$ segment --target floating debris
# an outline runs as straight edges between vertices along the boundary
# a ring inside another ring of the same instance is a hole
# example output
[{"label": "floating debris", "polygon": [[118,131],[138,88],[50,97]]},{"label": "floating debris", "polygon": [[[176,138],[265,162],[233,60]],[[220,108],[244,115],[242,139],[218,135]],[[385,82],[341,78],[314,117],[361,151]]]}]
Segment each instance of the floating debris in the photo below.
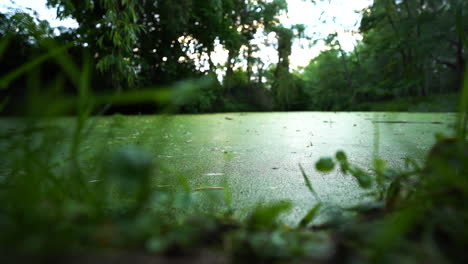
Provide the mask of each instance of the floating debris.
[{"label": "floating debris", "polygon": [[211,147],[210,151],[225,151],[223,149],[216,147],[212,148]]},{"label": "floating debris", "polygon": [[397,124],[444,124],[443,122],[437,121],[428,122],[418,121],[400,121],[402,120],[396,121],[379,121],[373,120],[372,123],[380,123]]},{"label": "floating debris", "polygon": [[206,173],[202,175],[206,176],[221,176],[225,174],[223,173]]},{"label": "floating debris", "polygon": [[211,148],[210,151],[217,151],[221,152],[225,154],[229,153],[230,152],[226,150],[221,148],[215,147],[213,148]]},{"label": "floating debris", "polygon": [[271,169],[276,170],[280,169],[278,168],[280,167],[274,167]]},{"label": "floating debris", "polygon": [[233,118],[227,117],[224,118],[227,120],[233,120]]}]

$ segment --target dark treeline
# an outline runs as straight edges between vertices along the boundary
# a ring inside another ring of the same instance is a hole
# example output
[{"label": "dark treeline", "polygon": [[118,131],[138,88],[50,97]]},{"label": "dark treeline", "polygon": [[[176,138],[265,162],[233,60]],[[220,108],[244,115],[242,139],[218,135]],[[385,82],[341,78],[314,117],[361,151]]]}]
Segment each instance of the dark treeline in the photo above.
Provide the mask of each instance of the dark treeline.
[{"label": "dark treeline", "polygon": [[[8,40],[1,58],[0,76],[4,76],[23,65],[66,45],[67,52],[78,65],[90,64],[92,69],[92,90],[97,93],[117,93],[151,87],[157,88],[173,84],[181,80],[196,79],[206,75],[216,76],[222,71],[222,80],[201,89],[191,101],[180,106],[179,112],[192,113],[230,111],[310,110],[373,110],[366,104],[408,97],[455,93],[459,90],[466,59],[468,23],[467,14],[468,2],[461,0],[376,0],[370,8],[364,10],[360,28],[363,39],[352,52],[344,51],[336,33],[323,40],[328,48],[301,70],[292,71],[289,59],[294,38],[304,38],[305,27],[297,24],[288,29],[280,24],[278,16],[287,12],[286,0],[260,1],[236,0],[188,0],[175,4],[170,0],[148,1],[118,1],[48,0],[48,5],[57,9],[58,17],[73,17],[80,26],[75,29],[63,28],[53,29],[46,23],[24,12],[14,10],[0,15],[0,38]],[[49,93],[73,94],[72,83],[63,66],[50,59],[36,65],[27,75],[2,82],[0,90],[1,103],[6,102],[6,114],[25,113],[37,97]],[[256,54],[260,47],[254,43],[255,34],[275,32],[277,42],[272,45],[277,49],[278,61],[273,65],[265,65]],[[132,105],[125,108],[112,107],[106,112],[143,113],[155,113],[155,105]],[[221,46],[227,51],[227,61],[223,64],[216,64],[212,57],[214,49]]]}]

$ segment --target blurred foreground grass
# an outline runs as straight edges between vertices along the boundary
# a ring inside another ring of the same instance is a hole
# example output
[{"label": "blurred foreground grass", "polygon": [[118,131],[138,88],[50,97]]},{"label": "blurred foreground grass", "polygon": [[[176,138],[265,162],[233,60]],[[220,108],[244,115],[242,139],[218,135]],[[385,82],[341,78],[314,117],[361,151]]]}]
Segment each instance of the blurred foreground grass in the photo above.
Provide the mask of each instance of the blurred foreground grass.
[{"label": "blurred foreground grass", "polygon": [[[141,148],[129,146],[104,153],[89,151],[92,162],[88,162],[81,150],[83,141],[88,136],[89,118],[104,103],[121,104],[150,100],[170,108],[177,105],[187,92],[192,95],[205,81],[188,82],[162,90],[104,95],[92,95],[89,89],[89,71],[85,65],[81,70],[69,71],[77,90],[76,96],[58,101],[43,97],[30,106],[30,115],[9,122],[9,126],[2,127],[0,137],[0,202],[0,250],[2,263],[17,263],[29,255],[36,262],[50,263],[57,255],[65,263],[77,255],[99,256],[109,252],[119,254],[127,252],[136,259],[143,251],[150,259],[165,256],[170,260],[182,255],[203,258],[206,250],[214,254],[219,262],[286,263],[297,261],[324,263],[447,263],[463,261],[468,242],[468,207],[468,146],[466,142],[466,107],[468,103],[468,80],[461,98],[459,122],[453,137],[443,138],[434,146],[422,168],[409,159],[404,171],[389,168],[376,156],[373,168],[361,168],[349,163],[346,153],[338,152],[335,156],[319,160],[316,165],[317,170],[327,172],[337,166],[344,172],[356,178],[362,188],[368,189],[372,201],[336,214],[326,223],[314,225],[313,220],[322,207],[320,203],[309,210],[297,227],[285,226],[278,220],[280,215],[288,213],[292,205],[285,202],[258,205],[246,219],[236,220],[230,207],[229,186],[223,186],[222,195],[223,207],[199,205],[185,178],[181,174],[175,191],[151,184],[150,174],[154,169],[153,159]],[[74,126],[57,126],[55,122],[61,122],[60,114],[71,107],[76,114]],[[66,68],[77,69],[64,53],[53,53],[53,57]],[[307,171],[302,170],[304,182],[314,198],[319,199]],[[24,67],[0,80],[1,84],[27,72]],[[113,126],[119,126],[124,121],[116,117]],[[199,189],[218,195],[219,190]],[[31,95],[37,95],[37,88],[31,87]]]},{"label": "blurred foreground grass", "polygon": [[[288,226],[281,223],[281,215],[289,213],[292,205],[285,202],[257,205],[246,218],[239,219],[232,210],[230,189],[227,185],[195,188],[189,184],[184,174],[172,180],[170,185],[166,184],[164,170],[158,170],[154,157],[142,139],[153,140],[150,147],[155,147],[160,137],[150,139],[152,135],[129,133],[140,129],[131,126],[131,118],[117,115],[109,118],[88,118],[81,133],[77,150],[73,149],[73,139],[78,127],[70,118],[11,119],[2,122],[0,198],[3,206],[0,210],[0,248],[8,262],[17,262],[19,256],[43,256],[45,264],[60,255],[68,262],[67,256],[84,255],[100,259],[111,251],[115,254],[129,254],[136,257],[143,252],[149,258],[167,257],[172,260],[180,256],[207,258],[202,252],[210,252],[210,257],[219,256],[223,261],[244,262],[246,258],[252,262],[318,261],[327,263],[344,262],[391,262],[398,261],[419,262],[429,255],[439,262],[453,262],[463,251],[468,235],[464,224],[468,217],[465,203],[468,193],[467,165],[468,149],[464,139],[454,137],[442,138],[430,153],[423,168],[408,159],[404,170],[388,168],[383,160],[377,158],[372,168],[361,168],[349,163],[346,153],[338,152],[335,157],[323,158],[317,162],[316,169],[325,173],[336,167],[356,178],[360,186],[368,191],[370,202],[341,211],[324,223],[316,225],[313,221],[324,205],[320,203],[311,208],[297,226]],[[308,172],[303,170],[304,183],[311,192],[311,199],[320,201]],[[97,129],[104,141],[87,141],[92,129]],[[164,129],[164,122],[149,124],[153,129]]]}]

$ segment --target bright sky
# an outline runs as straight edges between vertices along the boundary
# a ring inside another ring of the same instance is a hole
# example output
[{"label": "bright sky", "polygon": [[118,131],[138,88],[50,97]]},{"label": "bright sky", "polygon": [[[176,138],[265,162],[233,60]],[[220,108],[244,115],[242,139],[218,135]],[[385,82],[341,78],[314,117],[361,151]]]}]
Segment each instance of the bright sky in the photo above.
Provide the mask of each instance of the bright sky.
[{"label": "bright sky", "polygon": [[[374,2],[371,0],[318,0],[315,5],[309,0],[288,0],[288,16],[281,22],[287,26],[295,24],[303,24],[307,26],[307,35],[313,37],[313,39],[325,38],[329,34],[337,32],[339,40],[343,48],[347,51],[352,51],[357,40],[361,40],[361,36],[357,33],[362,15],[356,12],[368,7]],[[290,59],[292,67],[305,66],[325,48],[323,43],[318,43],[312,47],[308,47],[308,44],[302,41],[302,48],[300,42],[296,41],[293,46],[292,53]]]},{"label": "bright sky", "polygon": [[40,19],[49,21],[50,25],[53,27],[63,26],[66,27],[79,27],[76,21],[72,19],[60,20],[56,19],[56,9],[48,9],[46,6],[46,0],[0,0],[0,12],[8,11],[8,8],[18,8],[22,9],[29,8],[37,12]]},{"label": "bright sky", "polygon": [[[328,34],[337,32],[341,43],[344,49],[348,51],[352,50],[357,40],[361,38],[360,34],[355,33],[358,29],[361,16],[357,11],[372,5],[372,0],[317,0],[315,5],[309,0],[288,0],[289,9],[287,16],[281,17],[281,21],[286,27],[294,24],[305,24],[307,27],[307,34],[315,39],[325,38]],[[30,8],[38,13],[40,19],[48,20],[52,27],[64,26],[67,27],[78,27],[77,23],[71,19],[61,21],[56,19],[56,11],[45,7],[46,0],[0,0],[0,11],[5,13],[10,7],[19,8]],[[308,43],[304,40],[300,41],[295,40],[290,59],[292,68],[296,69],[301,66],[306,66],[311,59],[316,56],[326,47],[320,42],[310,48]],[[261,44],[260,51],[257,55],[262,58],[265,64],[275,63],[277,60],[276,50],[272,47],[267,47]],[[215,63],[223,64],[227,57],[226,52],[221,48],[217,48],[214,56]],[[274,34],[270,34],[267,38],[256,39],[259,45],[266,40],[269,42],[275,42]]]}]

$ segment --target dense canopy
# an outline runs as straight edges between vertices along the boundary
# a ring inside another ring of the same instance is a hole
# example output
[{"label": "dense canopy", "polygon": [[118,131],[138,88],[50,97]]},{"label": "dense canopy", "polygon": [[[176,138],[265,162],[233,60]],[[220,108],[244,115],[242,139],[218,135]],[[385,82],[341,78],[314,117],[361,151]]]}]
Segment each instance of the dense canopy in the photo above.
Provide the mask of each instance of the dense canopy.
[{"label": "dense canopy", "polygon": [[[287,0],[260,1],[242,0],[192,0],[174,5],[171,0],[149,1],[114,1],[48,0],[48,6],[56,9],[59,18],[74,18],[79,28],[59,28],[59,33],[42,21],[27,13],[15,10],[1,15],[0,36],[10,38],[0,72],[5,74],[51,48],[52,43],[56,47],[68,45],[68,52],[79,65],[92,63],[92,91],[97,92],[117,92],[169,85],[181,80],[196,79],[208,74],[218,81],[202,88],[197,95],[180,106],[178,112],[260,111],[271,110],[376,110],[375,106],[382,102],[397,102],[397,108],[406,107],[405,100],[429,102],[434,94],[448,99],[459,90],[466,61],[468,21],[467,17],[468,3],[462,0],[441,1],[429,0],[377,0],[368,8],[361,10],[362,18],[359,30],[363,38],[350,53],[343,49],[336,32],[323,39],[313,39],[305,34],[305,25],[283,26],[279,17],[287,13]],[[312,44],[323,41],[327,48],[304,69],[291,69],[289,61],[293,42],[301,37]],[[270,66],[260,59],[258,40],[270,33],[276,35],[276,43],[268,43],[277,49],[278,61]],[[72,83],[69,77],[65,78],[61,67],[47,60],[38,75],[42,81],[50,84],[59,80]],[[19,76],[4,85],[3,95],[25,100],[27,77]],[[124,109],[112,108],[110,112],[155,112],[157,107],[145,105],[135,105]],[[213,58],[215,49],[223,49],[227,54],[226,60],[221,63]],[[24,110],[9,104],[6,112],[19,113]],[[438,110],[429,106],[418,110]],[[73,94],[73,89],[67,86],[66,90]],[[442,106],[445,111],[453,110]]]}]

